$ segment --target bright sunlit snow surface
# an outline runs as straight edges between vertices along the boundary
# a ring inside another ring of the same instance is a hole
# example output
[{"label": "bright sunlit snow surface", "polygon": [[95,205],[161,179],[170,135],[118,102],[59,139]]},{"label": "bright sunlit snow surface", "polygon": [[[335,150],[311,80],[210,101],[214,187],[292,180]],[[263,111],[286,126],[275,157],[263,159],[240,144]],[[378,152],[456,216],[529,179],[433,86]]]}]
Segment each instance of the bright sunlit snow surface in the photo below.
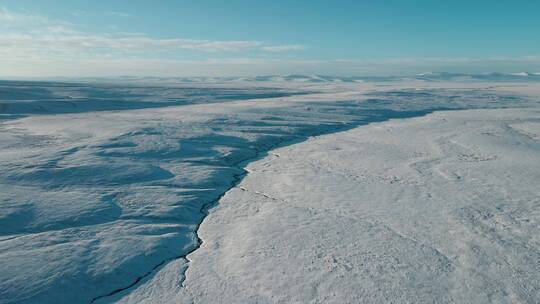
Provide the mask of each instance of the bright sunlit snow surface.
[{"label": "bright sunlit snow surface", "polygon": [[[540,186],[540,119],[540,109],[514,110],[506,109],[439,112],[420,118],[382,123],[312,139],[304,143],[275,150],[268,157],[247,166],[249,174],[238,186],[227,193],[202,225],[198,235],[205,241],[200,249],[188,256],[191,261],[181,295],[176,298],[177,303],[383,303],[537,303],[540,299]],[[156,279],[125,300],[146,299],[145,292],[159,286]],[[168,275],[164,268],[161,281]]]},{"label": "bright sunlit snow surface", "polygon": [[[538,122],[537,83],[504,84],[415,81],[348,83],[332,81],[323,83],[243,80],[187,83],[133,80],[106,84],[93,83],[0,82],[0,303],[107,303],[116,301],[158,303],[194,302],[201,303],[321,301],[348,302],[473,302],[484,300],[538,300],[538,220]],[[310,136],[334,133],[375,122],[422,116],[440,110],[514,108],[503,110],[441,112],[421,118],[368,126],[283,148],[263,159],[271,149],[304,141]],[[210,208],[217,205],[208,220],[198,227]],[[253,176],[243,169],[251,161],[254,172]]]}]

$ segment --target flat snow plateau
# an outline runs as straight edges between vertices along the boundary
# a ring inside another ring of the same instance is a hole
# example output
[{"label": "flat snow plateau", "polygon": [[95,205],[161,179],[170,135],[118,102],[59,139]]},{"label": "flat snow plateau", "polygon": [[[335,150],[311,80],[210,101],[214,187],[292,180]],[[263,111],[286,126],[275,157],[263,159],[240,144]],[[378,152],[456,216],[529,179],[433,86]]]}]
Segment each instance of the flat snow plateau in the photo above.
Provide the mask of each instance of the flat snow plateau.
[{"label": "flat snow plateau", "polygon": [[458,303],[511,302],[534,303],[540,301],[539,190],[539,83],[531,82],[514,83],[403,81],[376,83],[345,83],[237,82],[181,84],[165,83],[73,83],[0,81],[0,303],[141,303],[378,302],[454,302]]},{"label": "flat snow plateau", "polygon": [[191,261],[180,302],[213,303],[536,303],[540,300],[540,137],[540,109],[524,110],[475,110],[437,113],[421,118],[387,122],[311,139],[304,143],[275,150],[268,157],[247,166],[249,174],[238,186],[227,193],[201,226],[199,235],[204,241],[201,248],[189,256]]}]

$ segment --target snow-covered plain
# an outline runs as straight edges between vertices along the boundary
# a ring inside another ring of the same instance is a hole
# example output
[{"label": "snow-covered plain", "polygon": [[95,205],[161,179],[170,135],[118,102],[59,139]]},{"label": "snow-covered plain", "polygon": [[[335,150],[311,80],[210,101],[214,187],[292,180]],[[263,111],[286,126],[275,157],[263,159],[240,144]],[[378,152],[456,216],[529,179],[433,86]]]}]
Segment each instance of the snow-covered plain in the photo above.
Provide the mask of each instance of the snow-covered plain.
[{"label": "snow-covered plain", "polygon": [[[538,270],[537,210],[538,152],[538,83],[437,82],[413,80],[378,83],[308,83],[240,81],[218,83],[166,84],[139,82],[129,84],[0,82],[0,303],[107,303],[117,301],[155,303],[193,301],[200,303],[226,302],[357,301],[420,301],[537,300]],[[530,110],[495,110],[432,115],[427,118],[369,126],[291,146],[265,155],[274,148],[300,142],[311,136],[334,133],[370,123],[426,115],[436,110],[526,108]],[[202,226],[198,227],[210,208],[217,205]],[[476,130],[486,130],[494,135],[477,135]],[[253,172],[244,180],[246,164]]]},{"label": "snow-covered plain", "polygon": [[184,286],[176,302],[217,303],[538,303],[540,299],[540,109],[506,110],[439,112],[420,118],[382,123],[312,139],[304,143],[275,150],[268,157],[247,166],[249,174],[239,185],[227,193],[201,226],[198,234],[204,241],[201,248],[189,256],[191,261]]}]

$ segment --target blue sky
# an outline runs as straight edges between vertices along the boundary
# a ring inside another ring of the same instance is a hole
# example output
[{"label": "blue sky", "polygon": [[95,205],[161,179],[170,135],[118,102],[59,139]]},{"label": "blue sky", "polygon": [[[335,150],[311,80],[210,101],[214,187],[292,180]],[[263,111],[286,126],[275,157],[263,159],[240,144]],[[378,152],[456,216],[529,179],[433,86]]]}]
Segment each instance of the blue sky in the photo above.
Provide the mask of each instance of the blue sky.
[{"label": "blue sky", "polygon": [[158,1],[5,0],[0,0],[0,63],[5,67],[0,70],[0,76],[79,76],[152,75],[168,76],[284,74],[297,73],[345,75],[395,75],[437,71],[480,73],[497,71],[502,72],[540,71],[540,1],[463,0],[445,1],[361,1],[321,1],[315,0],[307,1],[240,1]]}]

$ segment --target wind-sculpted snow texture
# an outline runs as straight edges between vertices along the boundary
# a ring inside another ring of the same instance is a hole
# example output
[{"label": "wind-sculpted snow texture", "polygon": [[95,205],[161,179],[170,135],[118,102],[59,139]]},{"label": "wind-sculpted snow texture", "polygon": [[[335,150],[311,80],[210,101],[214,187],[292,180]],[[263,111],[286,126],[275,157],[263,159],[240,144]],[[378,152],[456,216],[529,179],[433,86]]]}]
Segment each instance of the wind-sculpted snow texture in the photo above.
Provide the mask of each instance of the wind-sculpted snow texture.
[{"label": "wind-sculpted snow texture", "polygon": [[123,299],[139,303],[163,302],[183,303],[540,303],[540,108],[530,109],[475,110],[438,112],[422,117],[381,123],[311,139],[303,143],[274,150],[272,155],[248,165],[249,175],[236,187],[228,192],[211,212],[198,232],[204,242],[200,248],[188,257],[191,261],[183,287],[176,298],[158,283],[169,281],[174,265],[161,270],[155,278]]},{"label": "wind-sculpted snow texture", "polygon": [[19,117],[32,114],[49,114],[78,113],[94,111],[119,110],[150,108],[214,102],[221,102],[260,98],[269,98],[303,94],[303,92],[273,88],[254,87],[248,90],[244,89],[219,86],[201,88],[191,85],[173,85],[167,86],[152,84],[131,83],[127,85],[117,83],[96,85],[89,83],[0,81],[0,119],[4,118]]},{"label": "wind-sculpted snow texture", "polygon": [[[174,263],[184,270],[189,265],[184,256],[201,246],[197,231],[208,210],[225,192],[238,183],[246,173],[243,168],[247,162],[261,157],[274,147],[304,140],[308,137],[347,129],[373,122],[424,115],[435,110],[478,108],[518,107],[531,104],[530,100],[508,92],[502,93],[488,89],[461,89],[458,85],[409,89],[400,84],[394,88],[356,85],[344,86],[299,87],[293,90],[244,84],[236,88],[144,85],[114,85],[17,82],[2,82],[0,93],[0,245],[0,303],[75,303],[108,302],[128,293],[142,283],[154,277],[163,266]],[[181,286],[184,274],[180,271],[177,283]]]}]

